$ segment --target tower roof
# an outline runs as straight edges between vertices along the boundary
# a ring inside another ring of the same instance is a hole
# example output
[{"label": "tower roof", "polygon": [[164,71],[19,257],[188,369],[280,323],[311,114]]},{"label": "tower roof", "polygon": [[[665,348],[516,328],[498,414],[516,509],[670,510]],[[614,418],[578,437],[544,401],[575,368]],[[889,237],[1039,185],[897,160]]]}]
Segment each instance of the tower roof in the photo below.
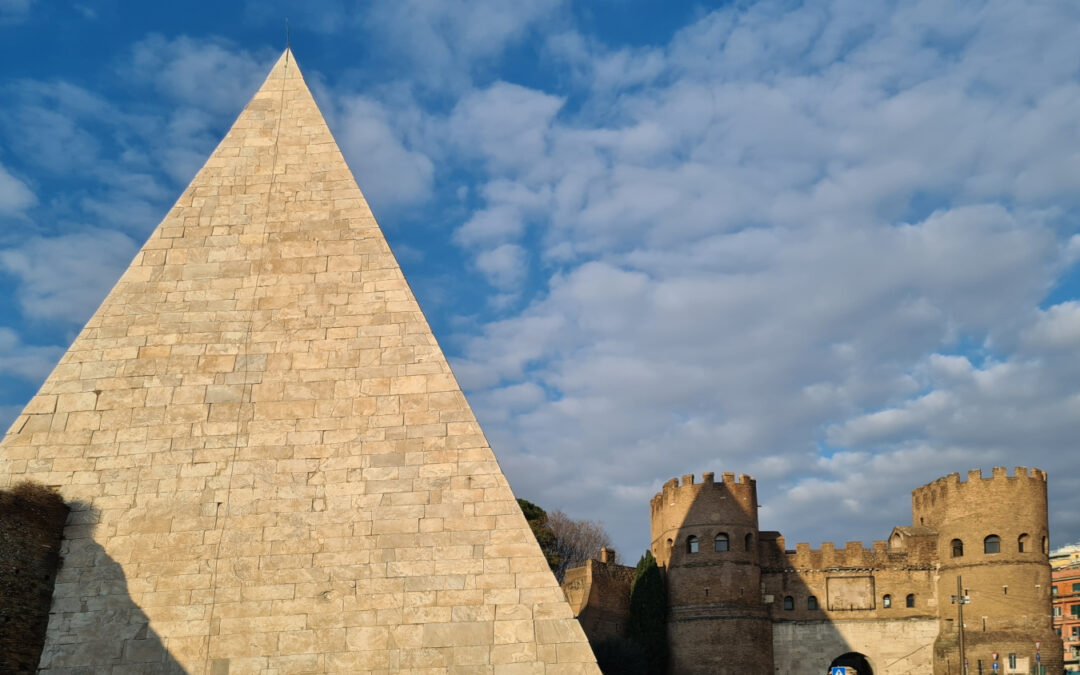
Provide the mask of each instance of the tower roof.
[{"label": "tower roof", "polygon": [[28,479],[54,486],[73,507],[41,668],[111,668],[151,663],[192,672],[394,672],[420,668],[461,672],[597,672],[593,656],[405,279],[288,49],[236,121],[0,443],[0,487]]}]

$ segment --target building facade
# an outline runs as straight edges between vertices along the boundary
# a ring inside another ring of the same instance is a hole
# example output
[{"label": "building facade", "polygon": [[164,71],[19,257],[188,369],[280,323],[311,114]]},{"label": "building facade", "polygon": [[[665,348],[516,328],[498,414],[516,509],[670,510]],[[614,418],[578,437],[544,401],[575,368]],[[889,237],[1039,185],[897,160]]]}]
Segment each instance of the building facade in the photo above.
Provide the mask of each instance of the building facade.
[{"label": "building facade", "polygon": [[1080,672],[1080,547],[1075,545],[1054,551],[1050,557],[1052,573],[1053,624],[1055,632],[1064,641],[1064,668],[1066,672]]},{"label": "building facade", "polygon": [[830,672],[831,667],[844,666],[857,675],[925,673],[960,675],[963,650],[970,674],[1061,673],[1063,645],[1054,630],[1051,615],[1051,573],[1047,552],[1046,473],[1019,466],[1012,475],[998,467],[986,478],[976,469],[964,481],[955,473],[912,491],[912,525],[895,527],[888,538],[867,548],[860,542],[848,542],[842,547],[826,542],[818,550],[803,542],[790,549],[780,533],[759,530],[756,482],[747,475],[705,473],[699,483],[690,475],[668,481],[651,501],[651,548],[667,578],[669,597],[669,636],[673,673],[738,673],[794,675]]}]

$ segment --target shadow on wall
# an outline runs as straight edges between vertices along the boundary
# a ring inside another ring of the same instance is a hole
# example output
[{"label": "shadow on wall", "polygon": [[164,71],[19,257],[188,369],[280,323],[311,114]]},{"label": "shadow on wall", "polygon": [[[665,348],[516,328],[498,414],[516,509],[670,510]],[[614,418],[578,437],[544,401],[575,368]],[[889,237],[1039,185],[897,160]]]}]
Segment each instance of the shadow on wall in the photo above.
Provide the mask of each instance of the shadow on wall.
[{"label": "shadow on wall", "polygon": [[71,503],[61,551],[62,561],[56,581],[49,617],[48,632],[39,666],[41,675],[67,675],[97,673],[183,674],[187,673],[169,652],[159,636],[150,628],[148,617],[131,599],[123,569],[93,538],[99,514],[83,503]]}]

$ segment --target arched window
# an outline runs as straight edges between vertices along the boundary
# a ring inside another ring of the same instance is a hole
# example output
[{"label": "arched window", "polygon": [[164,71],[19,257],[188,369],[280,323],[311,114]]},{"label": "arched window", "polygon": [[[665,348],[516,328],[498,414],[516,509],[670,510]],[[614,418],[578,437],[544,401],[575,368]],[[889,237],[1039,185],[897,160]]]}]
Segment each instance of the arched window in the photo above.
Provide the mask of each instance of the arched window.
[{"label": "arched window", "polygon": [[783,605],[785,610],[794,610],[794,598],[791,596],[787,596],[784,598]]},{"label": "arched window", "polygon": [[693,535],[689,535],[687,539],[687,549],[688,553],[692,554],[696,554],[699,550],[697,537]]},{"label": "arched window", "polygon": [[905,601],[905,606],[908,608],[915,608],[915,594],[907,594]]},{"label": "arched window", "polygon": [[958,539],[953,539],[951,542],[951,557],[956,558],[963,556],[963,544],[962,540]]},{"label": "arched window", "polygon": [[899,533],[895,533],[891,539],[890,544],[890,549],[896,550],[902,548],[902,539]]},{"label": "arched window", "polygon": [[729,536],[725,533],[718,533],[714,540],[714,552],[727,552],[729,549]]},{"label": "arched window", "polygon": [[1019,535],[1017,545],[1019,553],[1023,553],[1028,551],[1028,547],[1029,537],[1026,533]]},{"label": "arched window", "polygon": [[753,544],[753,537],[752,533],[747,533],[744,538],[744,549],[751,552]]},{"label": "arched window", "polygon": [[882,599],[883,608],[891,608],[892,601],[891,599],[891,595],[885,594]]},{"label": "arched window", "polygon": [[1000,552],[1000,536],[991,534],[984,539],[984,553],[989,554],[996,554]]},{"label": "arched window", "polygon": [[673,550],[673,540],[669,538],[667,541],[667,548],[669,555]]},{"label": "arched window", "polygon": [[809,596],[807,600],[807,610],[818,610],[818,602],[816,596]]}]

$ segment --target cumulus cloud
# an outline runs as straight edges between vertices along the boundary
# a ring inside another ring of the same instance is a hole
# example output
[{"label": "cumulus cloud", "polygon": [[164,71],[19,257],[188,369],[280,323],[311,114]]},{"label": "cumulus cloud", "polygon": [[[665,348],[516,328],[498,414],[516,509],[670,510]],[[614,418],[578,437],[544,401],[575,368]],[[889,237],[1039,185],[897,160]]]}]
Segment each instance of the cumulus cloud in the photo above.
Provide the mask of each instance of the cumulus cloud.
[{"label": "cumulus cloud", "polygon": [[527,253],[524,248],[513,244],[504,244],[493,249],[483,252],[476,257],[476,266],[488,279],[494,286],[506,290],[513,290],[523,279],[527,272]]},{"label": "cumulus cloud", "polygon": [[428,87],[439,89],[467,88],[472,70],[498,56],[510,45],[524,38],[533,27],[549,17],[562,4],[562,0],[521,0],[509,3],[498,0],[452,0],[436,3],[419,0],[377,0],[363,16],[363,23],[383,48],[408,60],[412,67],[411,74]]},{"label": "cumulus cloud", "polygon": [[35,195],[25,183],[13,175],[4,167],[0,164],[0,214],[10,214],[20,212],[34,205],[37,200]]},{"label": "cumulus cloud", "polygon": [[89,228],[84,230],[54,237],[33,237],[19,247],[0,250],[0,268],[18,279],[17,296],[22,315],[39,319],[74,323],[80,325],[88,319],[134,256],[138,247],[130,237],[118,231]]},{"label": "cumulus cloud", "polygon": [[0,24],[9,23],[13,23],[23,20],[28,14],[34,3],[34,0],[0,0]]},{"label": "cumulus cloud", "polygon": [[431,196],[434,171],[434,164],[426,154],[407,147],[403,134],[393,126],[393,111],[386,106],[366,96],[344,95],[338,100],[334,115],[336,136],[343,152],[364,192],[378,206],[399,206],[424,201]]},{"label": "cumulus cloud", "polygon": [[130,60],[125,67],[125,74],[137,81],[151,85],[174,100],[218,113],[235,114],[251,96],[265,77],[276,55],[266,51],[256,54],[250,53],[222,40],[212,39],[195,39],[185,36],[170,39],[160,35],[151,35],[133,46]]},{"label": "cumulus cloud", "polygon": [[[1067,114],[1080,94],[1075,79],[1080,49],[1060,27],[1077,19],[1060,5],[1043,7],[1009,43],[1007,67],[994,45],[1017,18],[1009,5],[989,1],[974,9],[921,3],[892,7],[796,7],[766,3],[711,12],[657,47],[610,49],[594,38],[564,32],[546,45],[572,71],[580,105],[564,111],[566,96],[500,84],[465,95],[447,120],[458,146],[477,155],[491,177],[482,202],[454,235],[458,244],[484,252],[519,243],[530,228],[538,231],[549,282],[525,308],[486,324],[454,365],[463,382],[478,393],[477,410],[516,489],[576,512],[605,518],[621,541],[645,546],[646,494],[672,475],[709,470],[761,471],[764,525],[840,538],[882,538],[906,517],[909,489],[949,472],[1011,461],[1064,470],[1068,439],[1077,436],[1075,370],[1063,357],[1079,338],[1074,302],[1038,308],[1076,254],[1068,212],[1078,207],[1075,159],[1080,130]],[[1052,482],[1055,526],[1073,527],[1070,496]],[[527,407],[496,394],[532,383],[547,393]],[[841,517],[813,522],[841,494]]]},{"label": "cumulus cloud", "polygon": [[[6,327],[0,327],[0,376],[13,377],[35,383],[42,381],[53,368],[64,352],[64,346],[38,346],[25,344],[14,330]],[[20,411],[22,406],[17,407],[0,406],[0,426],[6,429],[6,425]]]}]

